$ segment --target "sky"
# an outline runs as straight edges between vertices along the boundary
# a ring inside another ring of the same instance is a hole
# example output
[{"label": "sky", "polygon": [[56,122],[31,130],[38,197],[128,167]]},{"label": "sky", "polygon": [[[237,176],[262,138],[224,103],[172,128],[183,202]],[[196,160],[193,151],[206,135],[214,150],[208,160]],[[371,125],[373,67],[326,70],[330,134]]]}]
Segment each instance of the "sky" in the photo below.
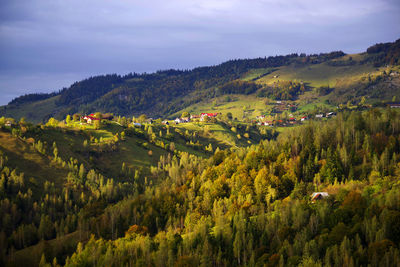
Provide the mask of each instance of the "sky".
[{"label": "sky", "polygon": [[347,53],[357,53],[376,43],[395,41],[400,38],[400,1],[394,0],[191,0],[0,0],[0,105],[4,105],[17,96],[28,93],[57,91],[75,82],[94,75],[114,73],[123,75],[132,72],[150,72],[166,69],[188,69],[200,66],[219,64],[230,59],[263,57],[293,53],[317,53],[341,50]]}]

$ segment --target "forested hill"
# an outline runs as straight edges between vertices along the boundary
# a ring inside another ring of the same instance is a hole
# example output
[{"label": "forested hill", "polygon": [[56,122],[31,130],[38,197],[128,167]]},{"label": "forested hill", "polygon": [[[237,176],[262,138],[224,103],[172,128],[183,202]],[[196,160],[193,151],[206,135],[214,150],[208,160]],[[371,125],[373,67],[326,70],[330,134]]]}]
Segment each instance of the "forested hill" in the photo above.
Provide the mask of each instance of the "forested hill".
[{"label": "forested hill", "polygon": [[[68,114],[79,113],[90,113],[94,111],[111,112],[117,115],[138,115],[143,113],[153,116],[167,116],[196,103],[225,94],[254,94],[260,90],[273,90],[263,78],[278,71],[292,68],[299,69],[306,67],[310,68],[318,79],[329,82],[326,77],[325,67],[329,67],[332,73],[344,68],[355,69],[358,76],[360,67],[370,66],[370,69],[363,69],[366,76],[372,69],[390,64],[396,66],[399,62],[400,40],[393,43],[378,44],[368,48],[366,53],[360,54],[354,57],[349,57],[340,51],[315,55],[297,54],[264,58],[231,60],[216,66],[201,67],[190,70],[169,70],[148,74],[142,74],[132,73],[122,76],[116,74],[91,77],[82,81],[72,84],[69,88],[65,88],[56,93],[48,94],[34,94],[26,95],[16,98],[6,106],[0,108],[0,115],[17,118],[24,117],[33,122],[47,121],[50,117],[63,118]],[[250,79],[248,73],[259,73]],[[306,83],[310,83],[307,79],[297,76]],[[234,83],[234,89],[228,88]]]},{"label": "forested hill", "polygon": [[[98,130],[77,128],[79,122],[68,121],[68,125],[52,122],[42,125],[33,125],[22,121],[11,130],[3,118],[0,123],[0,266],[150,266],[398,266],[400,261],[400,113],[398,109],[376,109],[360,111],[345,111],[328,120],[316,120],[288,130],[277,136],[266,136],[256,144],[236,149],[194,150],[189,140],[211,141],[212,124],[235,126],[235,131],[240,132],[240,126],[253,136],[256,129],[228,119],[206,124],[207,131],[185,131],[178,125],[149,124],[143,127],[123,126],[111,121]],[[148,170],[130,165],[145,158],[153,162]],[[312,192],[324,192],[328,197],[311,201]]]}]

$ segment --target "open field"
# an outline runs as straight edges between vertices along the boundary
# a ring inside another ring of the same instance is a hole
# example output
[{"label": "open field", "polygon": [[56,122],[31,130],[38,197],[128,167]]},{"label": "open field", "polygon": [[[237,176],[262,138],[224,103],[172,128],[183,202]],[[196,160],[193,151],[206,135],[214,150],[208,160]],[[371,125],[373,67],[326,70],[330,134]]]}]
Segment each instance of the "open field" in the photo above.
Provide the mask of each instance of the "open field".
[{"label": "open field", "polygon": [[262,115],[266,107],[265,102],[265,98],[260,98],[253,95],[236,95],[232,94],[218,97],[211,101],[206,101],[195,104],[188,107],[172,115],[171,117],[176,117],[181,115],[185,110],[191,114],[197,114],[211,112],[218,112],[224,115],[228,113],[232,113],[233,118],[236,118],[240,120],[244,118],[254,119],[257,116]]},{"label": "open field", "polygon": [[368,65],[336,66],[331,66],[326,63],[319,64],[300,66],[294,64],[289,66],[279,67],[279,69],[257,80],[256,83],[272,85],[275,82],[284,80],[287,81],[302,81],[312,87],[328,86],[335,87],[338,82],[345,80],[349,83],[356,82],[365,74],[372,72],[376,69],[372,65]]}]

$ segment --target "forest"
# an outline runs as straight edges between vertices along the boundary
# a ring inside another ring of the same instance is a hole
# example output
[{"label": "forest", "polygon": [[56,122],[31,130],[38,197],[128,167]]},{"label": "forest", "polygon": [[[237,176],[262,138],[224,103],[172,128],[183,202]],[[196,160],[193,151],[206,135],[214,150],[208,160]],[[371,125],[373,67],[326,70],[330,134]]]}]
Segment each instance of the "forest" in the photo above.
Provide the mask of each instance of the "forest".
[{"label": "forest", "polygon": [[[11,266],[18,265],[22,251],[42,245],[44,249],[35,258],[39,266],[286,266],[397,266],[400,261],[400,120],[400,112],[394,109],[376,108],[360,111],[341,111],[331,120],[311,121],[303,125],[290,128],[278,134],[269,133],[256,144],[222,149],[210,149],[204,156],[169,148],[149,170],[128,168],[121,161],[122,169],[108,178],[96,164],[94,151],[101,145],[88,137],[83,138],[79,133],[63,132],[54,120],[45,125],[34,125],[21,120],[12,133],[21,143],[30,141],[30,147],[52,166],[58,176],[36,179],[20,171],[21,165],[13,160],[14,155],[8,150],[4,150],[0,158],[1,179],[0,184],[0,247],[2,263]],[[107,152],[116,151],[132,136],[143,135],[152,146],[165,135],[161,127],[159,135],[153,125],[151,132],[126,128],[124,135],[119,134],[101,148]],[[69,157],[57,142],[44,142],[36,137],[48,134],[52,137],[66,135],[84,142],[83,150],[75,151],[75,157]],[[328,192],[327,198],[310,201],[313,192]],[[3,117],[0,121],[2,135],[10,134]],[[93,161],[83,163],[80,158],[88,152]],[[76,243],[63,241],[73,239]]]}]

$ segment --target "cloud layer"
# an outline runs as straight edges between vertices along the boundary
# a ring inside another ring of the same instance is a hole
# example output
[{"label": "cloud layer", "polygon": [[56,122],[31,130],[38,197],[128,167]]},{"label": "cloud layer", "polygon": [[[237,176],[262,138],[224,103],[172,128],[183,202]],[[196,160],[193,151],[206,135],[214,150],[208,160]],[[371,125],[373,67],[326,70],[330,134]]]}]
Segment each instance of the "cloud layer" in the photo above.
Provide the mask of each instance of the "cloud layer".
[{"label": "cloud layer", "polygon": [[0,104],[4,104],[22,92],[45,91],[58,90],[74,81],[92,75],[106,73],[119,73],[151,71],[168,68],[190,68],[201,65],[217,64],[223,61],[234,58],[246,58],[298,52],[314,53],[342,50],[348,53],[364,51],[369,45],[379,42],[393,41],[400,37],[400,10],[398,1],[380,0],[349,1],[299,0],[282,1],[274,0],[148,0],[78,0],[0,0],[0,95]]}]

